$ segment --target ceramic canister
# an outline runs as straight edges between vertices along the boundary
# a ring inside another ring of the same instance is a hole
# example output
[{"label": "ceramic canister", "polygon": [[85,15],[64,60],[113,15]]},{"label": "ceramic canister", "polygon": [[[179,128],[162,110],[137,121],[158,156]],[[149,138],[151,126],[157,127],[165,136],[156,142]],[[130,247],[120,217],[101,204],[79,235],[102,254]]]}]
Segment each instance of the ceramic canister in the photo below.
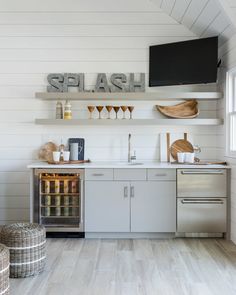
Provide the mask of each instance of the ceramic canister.
[{"label": "ceramic canister", "polygon": [[78,160],[78,143],[70,143],[70,160],[75,161],[73,160]]}]

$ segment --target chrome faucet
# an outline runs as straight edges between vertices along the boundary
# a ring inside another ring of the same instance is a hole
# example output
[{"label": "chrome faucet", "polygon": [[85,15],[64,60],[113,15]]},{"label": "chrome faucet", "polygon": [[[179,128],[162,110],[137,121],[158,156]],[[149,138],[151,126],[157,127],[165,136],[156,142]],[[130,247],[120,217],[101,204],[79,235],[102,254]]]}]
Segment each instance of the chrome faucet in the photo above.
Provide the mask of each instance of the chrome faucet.
[{"label": "chrome faucet", "polygon": [[131,161],[131,134],[129,134],[128,137],[128,163],[132,162]]}]

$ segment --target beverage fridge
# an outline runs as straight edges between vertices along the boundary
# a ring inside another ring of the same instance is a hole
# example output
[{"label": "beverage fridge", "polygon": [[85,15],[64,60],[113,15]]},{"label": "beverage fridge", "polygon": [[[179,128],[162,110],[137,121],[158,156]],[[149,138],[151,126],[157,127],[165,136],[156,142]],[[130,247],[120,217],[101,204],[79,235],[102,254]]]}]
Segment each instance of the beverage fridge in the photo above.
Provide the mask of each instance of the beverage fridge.
[{"label": "beverage fridge", "polygon": [[44,225],[46,229],[47,233],[56,233],[57,236],[72,236],[73,233],[83,237],[84,228],[83,219],[83,201],[84,197],[83,193],[84,179],[84,173],[83,169],[35,169],[33,175],[34,179],[32,204],[31,205],[31,221]]}]

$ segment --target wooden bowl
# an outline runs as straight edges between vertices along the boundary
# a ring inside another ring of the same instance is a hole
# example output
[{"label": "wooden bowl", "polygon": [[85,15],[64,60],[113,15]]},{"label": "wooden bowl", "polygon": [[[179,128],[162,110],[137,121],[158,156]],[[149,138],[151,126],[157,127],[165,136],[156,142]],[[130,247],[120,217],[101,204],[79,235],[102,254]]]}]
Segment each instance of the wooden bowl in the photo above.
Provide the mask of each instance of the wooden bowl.
[{"label": "wooden bowl", "polygon": [[199,114],[198,106],[198,102],[195,100],[188,100],[190,101],[186,101],[173,106],[164,106],[156,105],[157,110],[161,112],[164,115],[171,118],[185,119],[190,118],[194,118],[198,116]]}]

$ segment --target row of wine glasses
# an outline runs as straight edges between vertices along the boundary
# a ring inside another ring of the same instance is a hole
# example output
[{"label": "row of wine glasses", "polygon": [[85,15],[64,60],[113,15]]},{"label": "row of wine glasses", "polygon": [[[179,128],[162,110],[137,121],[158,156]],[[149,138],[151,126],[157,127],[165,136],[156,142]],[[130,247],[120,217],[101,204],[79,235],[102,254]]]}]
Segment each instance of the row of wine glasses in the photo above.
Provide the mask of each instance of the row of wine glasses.
[{"label": "row of wine glasses", "polygon": [[[108,115],[107,119],[111,119],[111,114],[110,116],[112,109],[113,109],[116,115],[115,119],[118,119],[118,113],[120,109],[123,111],[123,118],[121,119],[126,119],[126,117],[125,115],[127,110],[129,111],[130,115],[129,114],[129,119],[132,119],[132,113],[134,109],[134,106],[116,106],[106,105],[105,107],[108,113]],[[88,110],[90,114],[89,118],[92,119],[93,119],[93,117],[92,115],[95,109],[96,108],[99,114],[99,119],[102,119],[101,114],[101,113],[104,108],[104,106],[87,106]]]}]

